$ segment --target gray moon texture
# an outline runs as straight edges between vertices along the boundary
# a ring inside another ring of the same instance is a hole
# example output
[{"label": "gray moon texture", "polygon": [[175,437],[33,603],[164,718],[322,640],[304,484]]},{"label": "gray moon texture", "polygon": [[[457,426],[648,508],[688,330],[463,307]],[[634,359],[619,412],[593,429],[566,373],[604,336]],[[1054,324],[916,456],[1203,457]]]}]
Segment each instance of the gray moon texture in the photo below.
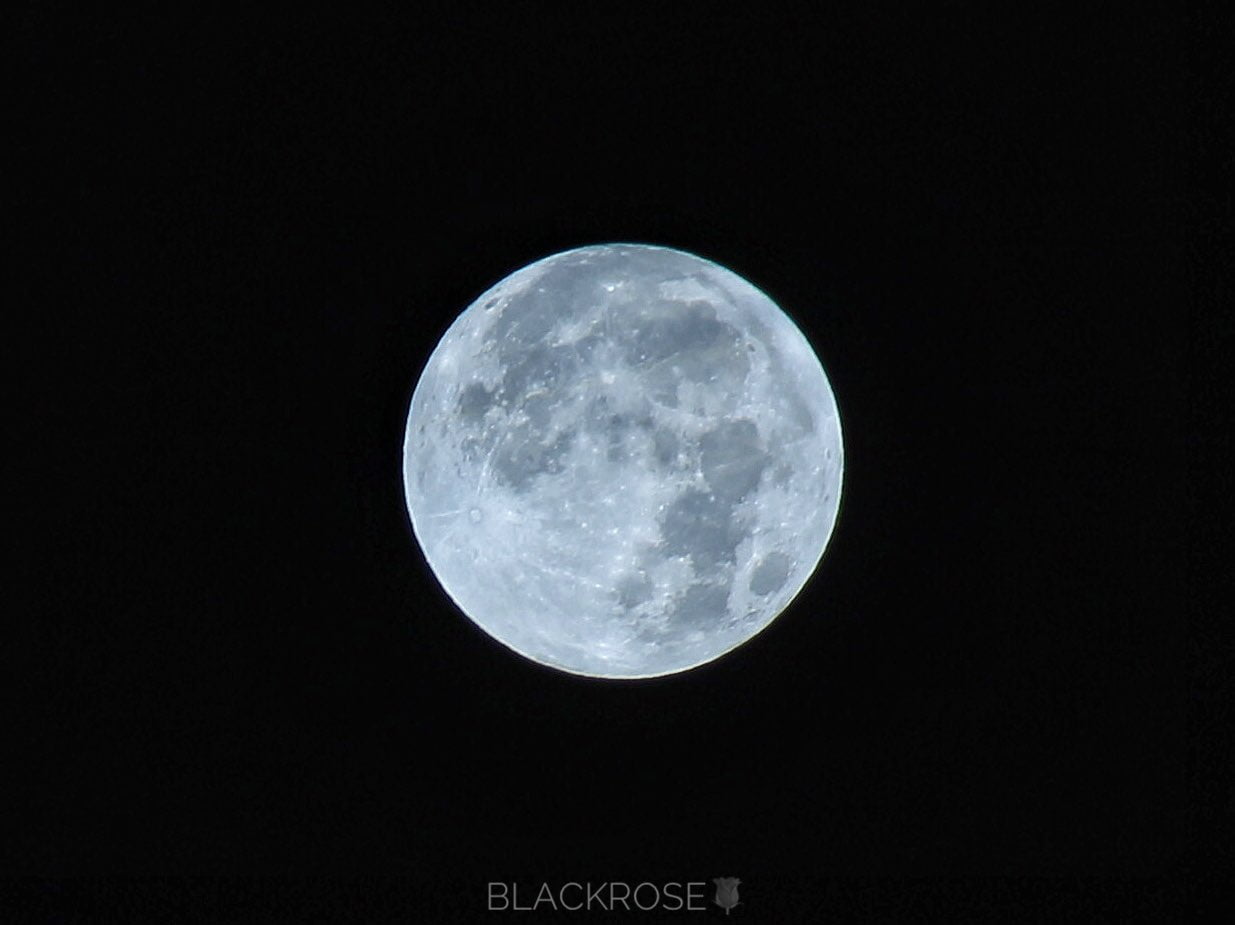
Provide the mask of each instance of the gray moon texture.
[{"label": "gray moon texture", "polygon": [[713,660],[750,639],[783,612],[817,569],[836,522],[844,466],[837,403],[820,361],[799,328],[764,292],[718,264],[686,252],[644,244],[605,244],[561,252],[517,270],[483,294],[452,323],[432,353],[413,393],[404,446],[404,484],[413,530],[432,572],[459,609],[494,639],[537,663],[576,674],[606,678],[644,678],[680,672]]}]

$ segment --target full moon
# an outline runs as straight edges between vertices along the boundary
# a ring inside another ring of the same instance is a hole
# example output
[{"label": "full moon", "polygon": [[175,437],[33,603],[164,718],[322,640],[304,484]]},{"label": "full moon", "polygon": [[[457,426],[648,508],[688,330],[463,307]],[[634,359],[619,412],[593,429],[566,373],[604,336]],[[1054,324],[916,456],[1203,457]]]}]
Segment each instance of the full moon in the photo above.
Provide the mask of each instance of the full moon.
[{"label": "full moon", "polygon": [[760,289],[716,263],[686,252],[650,245],[608,244],[575,249],[544,258],[505,277],[461,313],[437,343],[413,393],[404,443],[404,488],[413,530],[432,572],[459,609],[494,639],[531,660],[567,672],[599,678],[645,678],[680,672],[714,660],[751,638],[784,611],[817,568],[836,522],[843,470],[842,443],[836,400],[818,357],[794,322]]}]

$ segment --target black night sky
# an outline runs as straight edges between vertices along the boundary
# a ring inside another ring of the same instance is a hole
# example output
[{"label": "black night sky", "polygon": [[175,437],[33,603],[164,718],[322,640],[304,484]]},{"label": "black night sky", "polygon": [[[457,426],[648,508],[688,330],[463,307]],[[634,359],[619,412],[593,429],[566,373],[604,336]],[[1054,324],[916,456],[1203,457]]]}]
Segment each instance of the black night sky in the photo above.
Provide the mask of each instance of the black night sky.
[{"label": "black night sky", "polygon": [[[16,199],[23,241],[17,400],[36,424],[17,452],[27,470],[19,574],[34,592],[16,608],[18,806],[30,818],[5,845],[5,871],[40,876],[348,875],[383,884],[355,893],[441,922],[481,915],[486,880],[743,880],[743,912],[787,921],[852,906],[898,921],[906,887],[874,887],[884,877],[1170,876],[1185,851],[1185,705],[1182,224],[1178,137],[1180,23],[1122,13],[945,3],[918,14],[812,12],[807,18],[665,4],[646,16],[613,6],[360,11],[237,17],[220,13],[20,13],[11,24],[22,95],[9,126],[22,171]],[[610,240],[667,244],[711,258],[758,284],[794,318],[816,348],[838,397],[847,444],[842,516],[821,568],[788,612],[741,650],[684,675],[632,683],[592,682],[539,667],[497,645],[454,611],[422,561],[402,501],[401,446],[410,393],[435,341],[472,298],[514,269],[557,250]]]}]

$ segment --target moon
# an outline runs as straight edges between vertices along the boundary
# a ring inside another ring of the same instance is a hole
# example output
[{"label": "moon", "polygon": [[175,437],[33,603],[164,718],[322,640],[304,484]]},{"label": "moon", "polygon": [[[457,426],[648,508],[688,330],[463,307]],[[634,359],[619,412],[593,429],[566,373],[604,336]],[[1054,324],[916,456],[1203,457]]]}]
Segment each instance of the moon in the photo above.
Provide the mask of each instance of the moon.
[{"label": "moon", "polygon": [[843,471],[841,431],[836,401],[820,361],[799,328],[767,295],[732,271],[694,254],[658,246],[622,243],[583,247],[548,256],[508,275],[462,312],[439,340],[413,392],[404,442],[404,488],[413,531],[433,574],[463,614],[500,643],[544,666],[596,678],[647,678],[680,672],[714,660],[753,637],[785,610],[817,568],[836,523]]}]

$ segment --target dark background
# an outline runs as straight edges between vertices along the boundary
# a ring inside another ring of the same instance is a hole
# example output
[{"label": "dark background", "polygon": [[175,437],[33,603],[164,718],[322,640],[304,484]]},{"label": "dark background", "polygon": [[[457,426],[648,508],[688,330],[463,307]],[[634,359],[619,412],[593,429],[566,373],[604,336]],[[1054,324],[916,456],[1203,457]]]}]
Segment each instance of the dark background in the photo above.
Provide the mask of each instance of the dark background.
[{"label": "dark background", "polygon": [[[1185,845],[1183,366],[1184,360],[1181,24],[1170,18],[941,3],[928,13],[772,15],[673,6],[635,17],[626,7],[450,13],[413,4],[401,12],[68,14],[43,5],[12,17],[8,60],[22,95],[10,124],[16,171],[18,337],[21,491],[31,512],[15,571],[33,594],[17,607],[17,808],[31,815],[5,847],[7,870],[35,874],[381,873],[405,884],[408,908],[482,909],[486,880],[742,880],[748,911],[814,907],[826,878],[902,875],[1171,875]],[[401,496],[401,448],[409,395],[436,339],[475,296],[516,268],[556,250],[610,240],[682,247],[728,266],[771,294],[814,343],[838,397],[847,447],[842,517],[818,573],[787,613],[741,650],[684,675],[634,683],[593,682],[543,669],[496,645],[451,608],[419,556]]]}]

